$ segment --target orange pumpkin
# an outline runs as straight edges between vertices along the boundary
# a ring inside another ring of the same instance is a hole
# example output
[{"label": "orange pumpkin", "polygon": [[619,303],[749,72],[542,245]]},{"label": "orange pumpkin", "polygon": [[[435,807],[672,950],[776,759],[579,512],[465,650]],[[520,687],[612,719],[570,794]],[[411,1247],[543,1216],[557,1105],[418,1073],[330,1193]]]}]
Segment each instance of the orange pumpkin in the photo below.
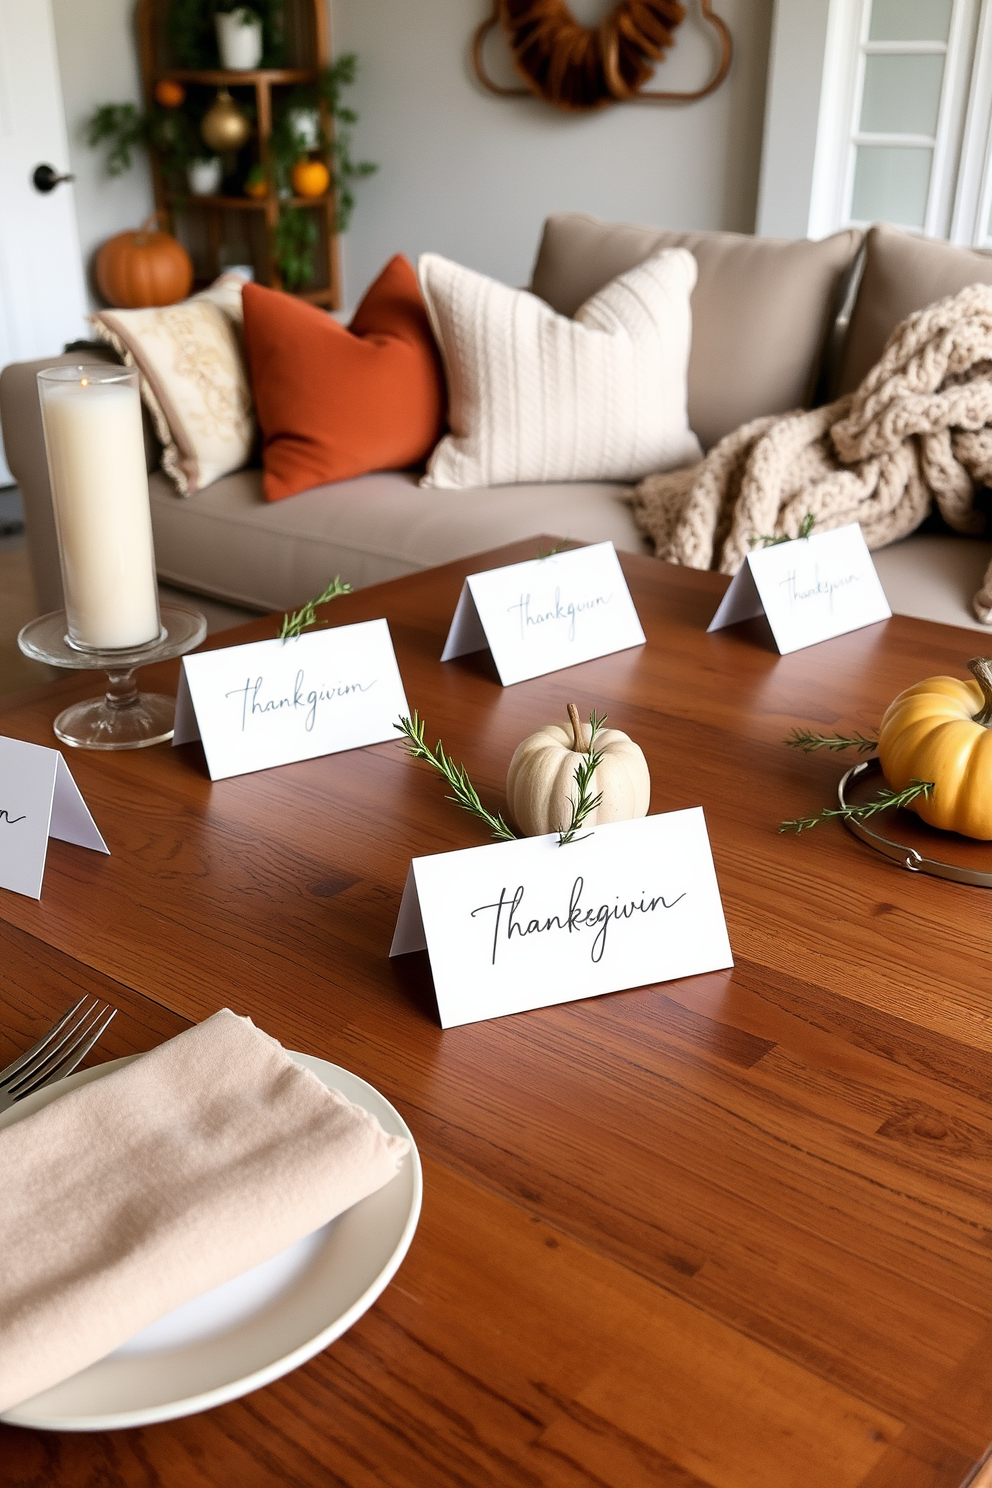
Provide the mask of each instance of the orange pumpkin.
[{"label": "orange pumpkin", "polygon": [[104,298],[113,306],[121,308],[139,308],[170,305],[187,297],[192,287],[194,275],[192,262],[186,250],[169,234],[154,230],[157,213],[140,230],[118,234],[103,245],[97,255],[95,269],[98,287]]},{"label": "orange pumpkin", "polygon": [[330,184],[330,174],[324,161],[303,157],[294,164],[291,173],[291,183],[294,191],[297,195],[310,198],[316,198],[324,195]]},{"label": "orange pumpkin", "polygon": [[155,85],[154,94],[156,102],[161,106],[168,109],[174,109],[182,106],[186,96],[185,89],[182,84],[171,79],[162,79]]}]

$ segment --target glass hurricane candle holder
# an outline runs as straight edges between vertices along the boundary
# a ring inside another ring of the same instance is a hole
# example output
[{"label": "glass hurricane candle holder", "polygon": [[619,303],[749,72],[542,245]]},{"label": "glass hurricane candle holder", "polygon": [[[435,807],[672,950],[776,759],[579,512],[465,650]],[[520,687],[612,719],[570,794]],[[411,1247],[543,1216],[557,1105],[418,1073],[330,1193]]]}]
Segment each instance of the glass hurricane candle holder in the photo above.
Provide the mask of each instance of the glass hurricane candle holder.
[{"label": "glass hurricane candle holder", "polygon": [[59,713],[53,724],[55,735],[69,746],[105,750],[135,749],[169,741],[174,731],[175,697],[138,691],[133,673],[140,667],[187,653],[200,643],[206,634],[206,620],[199,612],[179,606],[162,605],[162,634],[150,643],[128,650],[85,651],[71,644],[66,634],[66,612],[60,611],[38,617],[22,628],[17,641],[23,654],[47,664],[75,670],[101,669],[107,672],[109,685],[105,696],[76,703]]},{"label": "glass hurricane candle holder", "polygon": [[102,669],[109,675],[107,695],[71,705],[54,722],[56,737],[71,746],[110,750],[136,748],[169,740],[173,732],[175,698],[138,692],[134,678],[136,668],[190,651],[204,638],[207,623],[198,612],[174,606],[159,608],[138,377],[136,369],[100,364],[53,367],[37,374],[66,609],[40,617],[23,628],[17,640],[24,654],[52,665],[74,669]]},{"label": "glass hurricane candle holder", "polygon": [[39,372],[38,380],[63,583],[68,644],[86,652],[138,648],[156,641],[161,635],[138,378],[134,368],[98,364],[91,366],[60,366]]}]

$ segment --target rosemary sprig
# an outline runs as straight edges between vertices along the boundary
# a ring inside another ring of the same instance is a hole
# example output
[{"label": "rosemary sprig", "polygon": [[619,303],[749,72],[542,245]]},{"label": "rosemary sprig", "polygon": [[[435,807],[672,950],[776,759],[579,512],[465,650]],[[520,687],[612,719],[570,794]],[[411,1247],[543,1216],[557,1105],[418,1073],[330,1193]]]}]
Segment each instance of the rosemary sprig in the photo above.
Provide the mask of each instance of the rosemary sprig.
[{"label": "rosemary sprig", "polygon": [[920,797],[928,797],[934,788],[933,782],[925,782],[915,779],[897,793],[887,788],[881,789],[875,799],[861,804],[835,808],[825,808],[813,816],[782,822],[779,829],[780,833],[794,831],[799,835],[803,831],[832,818],[867,820],[883,810],[899,807],[907,807]]},{"label": "rosemary sprig", "polygon": [[797,748],[807,753],[825,748],[832,752],[840,752],[848,748],[855,748],[859,753],[868,754],[877,749],[878,741],[857,731],[850,738],[837,734],[832,735],[814,734],[811,730],[794,728],[791,735],[783,742],[790,747]]},{"label": "rosemary sprig", "polygon": [[[577,794],[571,800],[572,813],[570,822],[559,834],[559,846],[564,846],[576,840],[576,834],[601,803],[603,798],[602,791],[593,798],[590,794],[590,786],[596,769],[602,758],[602,753],[595,748],[596,737],[606,721],[606,716],[600,717],[594,710],[590,716],[590,739],[585,755],[576,768],[574,775]],[[577,711],[572,703],[568,707],[576,745],[581,737]]]},{"label": "rosemary sprig", "polygon": [[315,599],[309,601],[298,611],[284,615],[282,625],[277,638],[283,641],[299,637],[304,629],[317,624],[316,608],[337,598],[352,592],[350,584],[341,581],[339,574],[330,582],[323,593]]},{"label": "rosemary sprig", "polygon": [[[763,548],[779,545],[794,540],[786,534],[774,534],[770,535],[757,535],[749,538],[749,546],[753,548],[759,545]],[[809,538],[815,526],[816,519],[814,513],[808,512],[801,521],[796,540],[803,540]]]},{"label": "rosemary sprig", "polygon": [[516,840],[516,835],[498,813],[494,815],[486,810],[468,776],[464,764],[457,767],[447,755],[440,740],[432,751],[424,739],[425,724],[415,710],[412,717],[401,717],[394,726],[405,736],[407,753],[412,757],[429,763],[448,783],[453,793],[446,798],[485,823],[498,841]]}]

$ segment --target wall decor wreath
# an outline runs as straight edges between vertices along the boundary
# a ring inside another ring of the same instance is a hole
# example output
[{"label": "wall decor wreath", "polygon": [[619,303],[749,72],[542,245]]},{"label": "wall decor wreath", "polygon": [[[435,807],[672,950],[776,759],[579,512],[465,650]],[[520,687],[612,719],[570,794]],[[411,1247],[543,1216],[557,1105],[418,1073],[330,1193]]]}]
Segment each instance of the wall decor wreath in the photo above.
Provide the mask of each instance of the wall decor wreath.
[{"label": "wall decor wreath", "polygon": [[[698,90],[677,92],[646,89],[656,66],[674,43],[674,32],[685,18],[686,10],[679,0],[619,0],[596,27],[583,26],[575,20],[565,0],[493,0],[492,12],[473,34],[472,59],[477,78],[487,90],[502,97],[536,96],[565,111],[589,111],[622,101],[691,102],[713,93],[726,78],[732,59],[732,38],[725,22],[713,13],[711,0],[701,0],[702,19],[714,28],[720,45],[720,59],[712,78]],[[502,28],[524,87],[505,87],[493,81],[485,71],[483,51],[486,38],[497,25]]]}]

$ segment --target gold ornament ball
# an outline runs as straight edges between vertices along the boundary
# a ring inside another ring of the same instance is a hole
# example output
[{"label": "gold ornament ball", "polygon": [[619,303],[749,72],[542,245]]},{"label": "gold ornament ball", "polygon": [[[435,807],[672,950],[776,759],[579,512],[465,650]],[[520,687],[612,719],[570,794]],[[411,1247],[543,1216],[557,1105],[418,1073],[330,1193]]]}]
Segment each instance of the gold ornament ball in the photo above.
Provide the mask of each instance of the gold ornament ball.
[{"label": "gold ornament ball", "polygon": [[201,134],[208,147],[219,154],[236,151],[247,141],[251,133],[250,121],[226,88],[220,88],[214,102],[201,122]]}]

